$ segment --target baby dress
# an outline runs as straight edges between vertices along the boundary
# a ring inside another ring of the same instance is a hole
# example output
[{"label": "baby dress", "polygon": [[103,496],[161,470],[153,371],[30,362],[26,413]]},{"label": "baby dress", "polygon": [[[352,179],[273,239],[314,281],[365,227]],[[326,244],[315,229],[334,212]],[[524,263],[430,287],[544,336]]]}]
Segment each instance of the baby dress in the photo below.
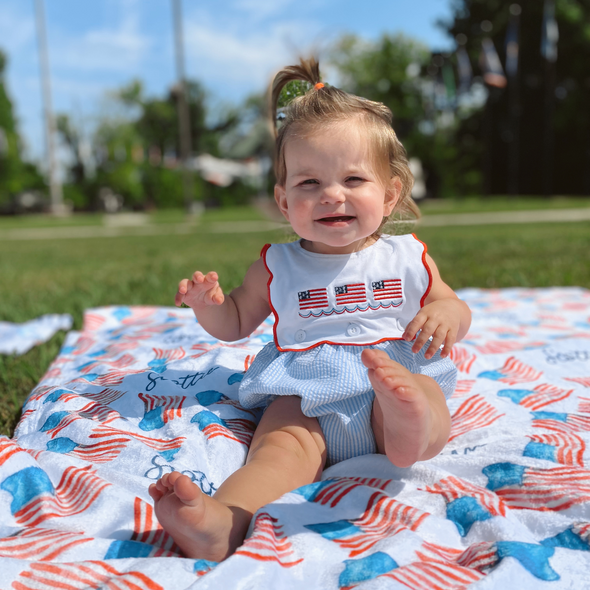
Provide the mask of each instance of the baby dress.
[{"label": "baby dress", "polygon": [[354,253],[338,255],[313,253],[304,249],[300,242],[266,245],[261,254],[270,276],[268,287],[269,300],[275,319],[273,341],[260,351],[241,382],[239,393],[239,401],[245,408],[265,407],[279,395],[295,395],[301,397],[301,409],[306,416],[317,417],[326,440],[329,465],[355,456],[377,452],[371,425],[371,414],[374,395],[366,367],[362,364],[361,353],[366,348],[380,349],[413,373],[427,375],[436,381],[448,399],[456,385],[456,368],[450,360],[441,358],[439,350],[431,359],[424,358],[429,342],[418,354],[411,351],[412,343],[401,339],[406,327],[423,305],[431,286],[432,278],[425,257],[427,247],[413,235],[382,236],[369,247]]}]

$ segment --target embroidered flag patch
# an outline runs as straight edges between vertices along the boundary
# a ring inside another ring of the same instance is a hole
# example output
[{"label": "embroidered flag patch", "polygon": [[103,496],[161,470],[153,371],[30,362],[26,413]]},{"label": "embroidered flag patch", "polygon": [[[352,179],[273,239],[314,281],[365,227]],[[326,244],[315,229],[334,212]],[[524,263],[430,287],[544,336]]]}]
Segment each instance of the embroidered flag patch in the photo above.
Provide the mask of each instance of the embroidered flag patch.
[{"label": "embroidered flag patch", "polygon": [[321,288],[319,289],[312,289],[298,292],[299,310],[303,310],[315,308],[321,308],[328,307],[327,288]]},{"label": "embroidered flag patch", "polygon": [[387,280],[383,280],[372,282],[372,287],[375,301],[376,300],[395,299],[402,298],[402,292],[401,279],[389,279]]},{"label": "embroidered flag patch", "polygon": [[361,283],[362,284],[352,284],[339,286],[335,287],[336,301],[337,305],[344,305],[354,303],[362,303],[366,301],[366,296],[365,285]]}]

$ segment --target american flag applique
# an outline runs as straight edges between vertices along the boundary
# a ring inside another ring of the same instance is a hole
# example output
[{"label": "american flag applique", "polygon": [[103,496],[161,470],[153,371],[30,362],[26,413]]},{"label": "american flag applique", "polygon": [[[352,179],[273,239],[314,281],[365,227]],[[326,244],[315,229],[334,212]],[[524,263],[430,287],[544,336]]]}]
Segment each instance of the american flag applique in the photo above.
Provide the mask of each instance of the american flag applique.
[{"label": "american flag applique", "polygon": [[335,287],[336,305],[343,305],[359,303],[364,303],[366,300],[366,293],[365,286],[362,282],[358,284],[349,284]]},{"label": "american flag applique", "polygon": [[397,299],[402,298],[402,290],[401,279],[387,279],[383,280],[372,282],[372,287],[374,299],[378,301],[390,299]]},{"label": "american flag applique", "polygon": [[316,289],[311,289],[298,292],[299,311],[316,308],[323,308],[328,307],[328,300],[326,288],[320,288]]}]

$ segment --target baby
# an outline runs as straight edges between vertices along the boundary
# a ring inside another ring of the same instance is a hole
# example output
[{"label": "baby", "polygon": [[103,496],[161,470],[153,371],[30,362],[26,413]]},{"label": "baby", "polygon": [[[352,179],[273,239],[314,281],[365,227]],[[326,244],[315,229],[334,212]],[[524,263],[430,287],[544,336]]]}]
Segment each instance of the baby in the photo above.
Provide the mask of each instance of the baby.
[{"label": "baby", "polygon": [[287,105],[275,142],[276,203],[300,240],[292,243],[267,245],[248,270],[241,286],[224,295],[215,272],[198,272],[180,282],[175,303],[190,305],[202,327],[219,340],[234,341],[249,336],[272,311],[275,317],[274,340],[259,353],[240,384],[239,397],[242,406],[266,408],[253,438],[245,465],[226,479],[212,498],[204,494],[189,478],[176,472],[164,475],[150,490],[158,519],[187,556],[221,562],[241,546],[255,511],[297,487],[318,481],[325,466],[359,455],[379,452],[400,468],[435,457],[448,442],[451,418],[446,403],[456,384],[456,369],[448,357],[454,343],[466,334],[471,320],[470,310],[443,281],[424,244],[411,235],[389,236],[379,232],[393,211],[418,211],[411,198],[412,179],[404,149],[391,127],[392,114],[385,106],[321,84],[318,63],[312,59],[279,71],[272,86],[273,120],[276,129],[276,110],[280,91],[290,80],[306,80],[313,88]]}]

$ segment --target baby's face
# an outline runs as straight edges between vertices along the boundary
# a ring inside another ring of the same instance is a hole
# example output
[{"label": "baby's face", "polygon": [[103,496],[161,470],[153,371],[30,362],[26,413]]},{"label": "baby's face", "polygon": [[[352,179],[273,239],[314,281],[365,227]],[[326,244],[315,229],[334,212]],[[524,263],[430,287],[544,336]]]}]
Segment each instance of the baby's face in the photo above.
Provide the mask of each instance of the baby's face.
[{"label": "baby's face", "polygon": [[311,251],[330,254],[346,254],[361,249],[371,242],[366,240],[379,228],[383,218],[391,213],[399,194],[396,182],[387,190],[374,167],[368,142],[361,127],[354,123],[336,123],[308,137],[291,137],[285,145],[286,181],[284,187],[275,186],[275,198],[281,210],[297,234],[304,239],[303,246]]}]

